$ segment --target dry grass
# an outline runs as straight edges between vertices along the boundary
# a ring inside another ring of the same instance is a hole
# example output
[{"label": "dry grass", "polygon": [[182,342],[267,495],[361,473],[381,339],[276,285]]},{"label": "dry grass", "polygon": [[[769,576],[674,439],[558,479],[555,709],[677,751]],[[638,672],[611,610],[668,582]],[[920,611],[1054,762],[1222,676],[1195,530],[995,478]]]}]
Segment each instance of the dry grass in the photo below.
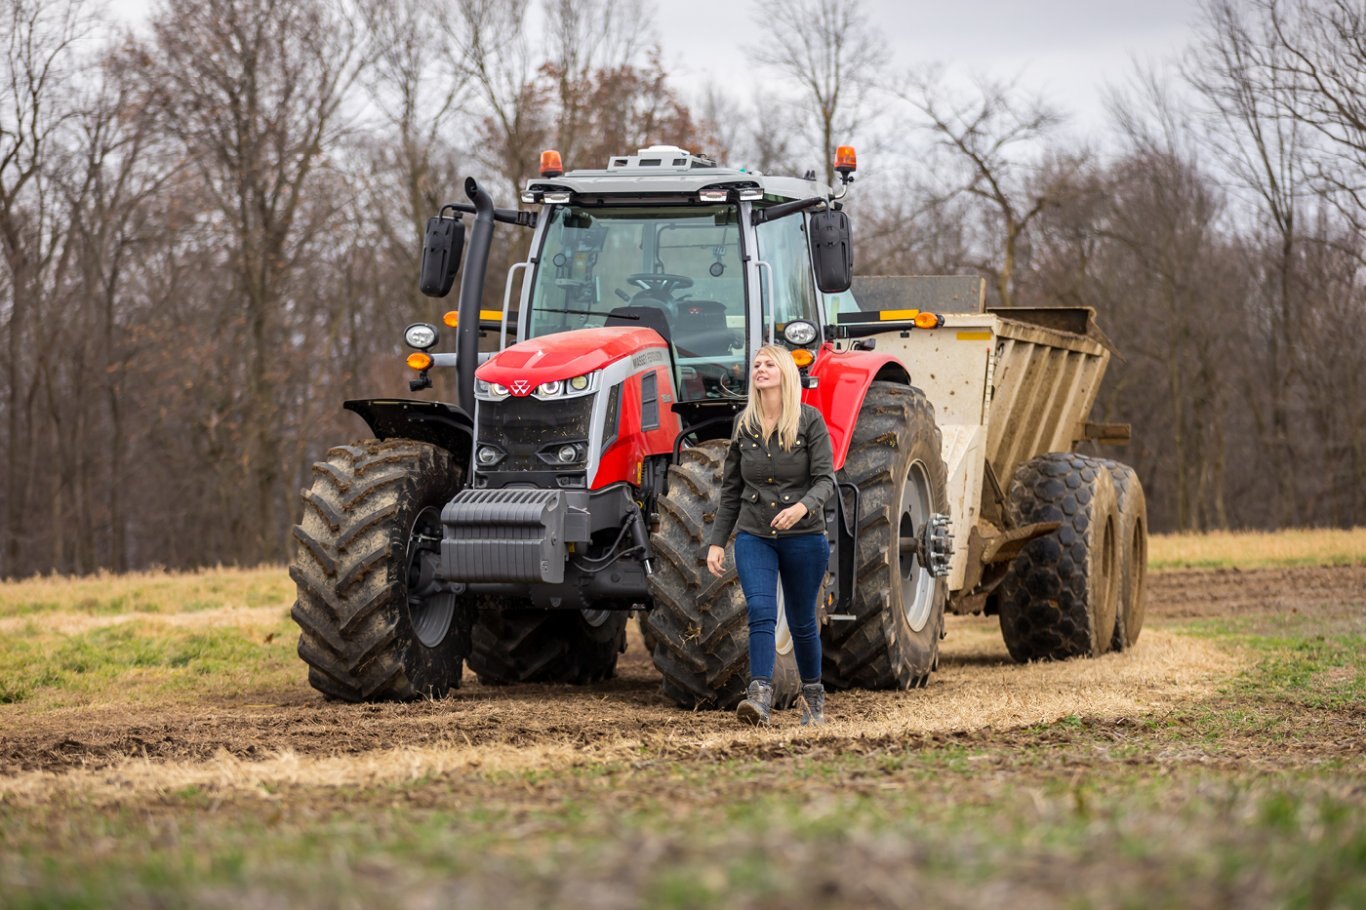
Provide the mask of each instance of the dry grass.
[{"label": "dry grass", "polygon": [[[493,711],[507,712],[508,704],[488,705],[478,698],[449,700],[447,739],[434,745],[397,747],[343,755],[301,755],[288,751],[259,760],[244,760],[222,752],[209,761],[157,762],[133,758],[102,769],[24,772],[0,779],[0,801],[32,805],[65,796],[100,805],[149,800],[190,788],[209,795],[249,795],[269,799],[281,787],[345,788],[374,787],[447,776],[527,774],[657,759],[716,757],[784,749],[814,741],[837,750],[866,741],[892,742],[922,735],[1016,729],[1081,716],[1101,720],[1152,715],[1209,695],[1241,665],[1239,658],[1210,642],[1151,629],[1133,651],[1093,660],[1017,665],[1010,663],[993,620],[955,618],[943,655],[944,669],[932,687],[917,693],[843,693],[831,696],[829,725],[818,733],[799,726],[788,711],[771,730],[744,729],[716,715],[692,716],[663,707],[644,712],[653,723],[616,727],[614,734],[585,743],[572,728],[528,742],[472,743],[461,738],[461,727]],[[540,703],[532,696],[514,710],[529,724],[541,713],[565,711],[565,706]],[[585,723],[593,708],[575,711]]]},{"label": "dry grass", "polygon": [[1154,535],[1150,538],[1149,565],[1151,569],[1202,568],[1251,568],[1320,565],[1366,565],[1366,526],[1350,529],[1309,529],[1268,532],[1212,532],[1201,534],[1176,534]]},{"label": "dry grass", "polygon": [[54,575],[0,583],[0,617],[18,617],[57,612],[98,615],[177,613],[226,608],[280,606],[287,609],[294,597],[293,583],[282,566],[268,565],[249,569],[215,567],[189,572],[150,571],[124,574],[100,573],[94,575],[73,577]]}]

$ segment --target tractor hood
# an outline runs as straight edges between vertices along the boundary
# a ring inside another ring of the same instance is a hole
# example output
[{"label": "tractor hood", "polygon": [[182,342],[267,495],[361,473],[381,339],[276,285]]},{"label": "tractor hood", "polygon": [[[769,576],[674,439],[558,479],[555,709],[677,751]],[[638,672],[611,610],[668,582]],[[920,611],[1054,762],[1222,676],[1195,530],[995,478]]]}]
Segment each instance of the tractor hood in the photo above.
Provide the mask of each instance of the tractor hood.
[{"label": "tractor hood", "polygon": [[668,347],[662,337],[652,329],[636,327],[603,327],[577,330],[538,337],[512,345],[493,355],[475,371],[476,379],[506,387],[513,397],[525,397],[543,383],[592,373],[624,358],[640,354],[648,349]]}]

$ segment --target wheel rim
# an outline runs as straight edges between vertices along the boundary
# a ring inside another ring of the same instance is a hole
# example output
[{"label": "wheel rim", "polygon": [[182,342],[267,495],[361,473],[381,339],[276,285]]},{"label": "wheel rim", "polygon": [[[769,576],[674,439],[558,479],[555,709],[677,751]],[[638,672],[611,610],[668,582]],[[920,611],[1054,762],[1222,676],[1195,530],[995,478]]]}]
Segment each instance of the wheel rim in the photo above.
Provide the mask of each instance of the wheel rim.
[{"label": "wheel rim", "polygon": [[600,628],[610,617],[613,611],[605,610],[582,609],[580,612],[585,622],[592,628]]},{"label": "wheel rim", "polygon": [[445,639],[453,621],[456,598],[437,577],[440,561],[440,545],[442,530],[439,510],[433,507],[426,507],[418,514],[410,531],[407,556],[406,599],[411,627],[419,643],[428,648],[438,647]]},{"label": "wheel rim", "polygon": [[[916,632],[920,632],[931,618],[934,596],[935,578],[916,556],[903,552],[894,547],[899,571],[903,610],[910,628]],[[932,514],[929,474],[923,462],[917,461],[911,465],[902,491],[898,532],[901,539],[915,538],[929,521]]]},{"label": "wheel rim", "polygon": [[786,655],[792,652],[794,645],[793,640],[786,616],[785,601],[781,583],[779,583],[776,596],[777,614],[774,634],[775,638],[775,650],[778,655]]}]

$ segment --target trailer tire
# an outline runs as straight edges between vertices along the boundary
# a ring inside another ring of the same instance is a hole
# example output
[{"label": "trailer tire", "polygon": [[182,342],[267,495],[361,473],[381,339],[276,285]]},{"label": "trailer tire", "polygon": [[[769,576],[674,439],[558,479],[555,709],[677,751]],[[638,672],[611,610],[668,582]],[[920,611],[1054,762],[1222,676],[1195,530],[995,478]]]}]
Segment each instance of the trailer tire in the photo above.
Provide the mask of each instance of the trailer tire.
[{"label": "trailer tire", "polygon": [[485,685],[502,685],[537,682],[586,684],[614,677],[618,655],[625,649],[628,613],[624,611],[582,611],[574,609],[496,608],[484,599],[473,624],[471,650],[467,663]]},{"label": "trailer tire", "polygon": [[353,702],[440,697],[460,684],[462,663],[468,652],[470,609],[464,599],[442,589],[435,579],[441,533],[440,510],[460,490],[461,473],[448,452],[428,443],[392,438],[333,448],[313,468],[314,482],[303,494],[304,514],[293,531],[296,547],[289,571],[299,594],[290,614],[301,630],[297,652],[309,667],[309,683],[329,699]]},{"label": "trailer tire", "polygon": [[1010,655],[1017,661],[1056,660],[1099,655],[1110,649],[1114,637],[1120,586],[1117,501],[1114,481],[1104,461],[1073,453],[1049,453],[1035,458],[1016,469],[1008,491],[1007,514],[1014,526],[1053,521],[1061,522],[1059,529],[1028,542],[1010,566],[997,592],[1002,633]]},{"label": "trailer tire", "polygon": [[[724,440],[712,440],[682,450],[679,462],[669,467],[667,493],[657,499],[660,523],[650,542],[656,558],[654,574],[647,580],[654,604],[645,621],[654,643],[652,660],[661,674],[663,694],[682,707],[693,709],[731,709],[743,698],[749,677],[747,608],[732,558],[722,579],[715,579],[707,570],[705,557],[711,524],[718,509],[723,466],[729,444]],[[776,708],[790,707],[800,692],[800,679],[791,647],[778,649],[772,681]],[[780,638],[785,622],[780,608]]]},{"label": "trailer tire", "polygon": [[859,537],[856,543],[857,572],[850,620],[831,621],[823,629],[823,678],[835,688],[906,689],[926,686],[937,663],[947,595],[947,578],[935,578],[913,557],[902,558],[898,538],[917,534],[926,519],[935,513],[948,514],[945,467],[933,407],[921,390],[893,383],[873,382],[865,397],[840,479],[854,482],[860,489]]},{"label": "trailer tire", "polygon": [[1140,481],[1133,467],[1111,460],[1104,460],[1115,486],[1117,503],[1120,585],[1115,632],[1112,641],[1112,649],[1116,651],[1126,650],[1137,641],[1143,624],[1145,608],[1144,599],[1146,577],[1148,533],[1147,526],[1146,497]]}]

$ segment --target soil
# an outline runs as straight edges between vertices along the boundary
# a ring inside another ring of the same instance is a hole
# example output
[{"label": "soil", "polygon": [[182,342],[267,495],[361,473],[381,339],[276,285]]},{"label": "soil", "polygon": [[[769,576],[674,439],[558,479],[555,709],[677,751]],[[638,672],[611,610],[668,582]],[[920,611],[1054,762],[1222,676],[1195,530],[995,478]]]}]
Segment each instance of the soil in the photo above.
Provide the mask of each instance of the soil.
[{"label": "soil", "polygon": [[[214,775],[242,775],[244,768],[260,766],[262,775],[300,780],[299,760],[315,761],[318,776],[372,782],[386,774],[465,767],[556,768],[567,762],[694,758],[835,749],[874,749],[887,742],[988,742],[1009,748],[1029,726],[1079,716],[1079,730],[1106,737],[1196,702],[1217,699],[1219,689],[1248,659],[1214,643],[1174,633],[1170,627],[1195,619],[1240,617],[1273,621],[1280,615],[1311,612],[1329,622],[1360,616],[1366,595],[1366,566],[1169,572],[1149,576],[1147,624],[1135,649],[1096,660],[1021,666],[1010,662],[993,617],[950,617],[939,670],[926,690],[908,693],[855,691],[832,694],[830,727],[816,735],[796,725],[795,711],[770,731],[741,731],[727,713],[681,711],[658,695],[659,679],[631,623],[631,639],[613,680],[585,687],[528,685],[494,688],[470,681],[444,701],[350,706],[326,702],[302,681],[282,691],[253,693],[217,703],[95,706],[0,720],[0,797],[57,777],[78,777],[117,767],[128,782],[136,768],[214,766]],[[1366,750],[1366,709],[1335,718],[1334,737],[1316,737],[1308,762]],[[386,772],[398,752],[410,763],[404,771]],[[1259,749],[1250,743],[1246,756],[1254,760]]]}]

